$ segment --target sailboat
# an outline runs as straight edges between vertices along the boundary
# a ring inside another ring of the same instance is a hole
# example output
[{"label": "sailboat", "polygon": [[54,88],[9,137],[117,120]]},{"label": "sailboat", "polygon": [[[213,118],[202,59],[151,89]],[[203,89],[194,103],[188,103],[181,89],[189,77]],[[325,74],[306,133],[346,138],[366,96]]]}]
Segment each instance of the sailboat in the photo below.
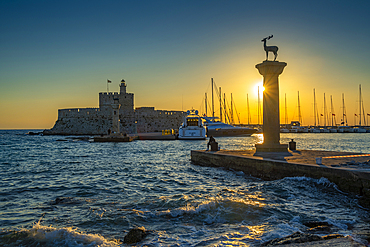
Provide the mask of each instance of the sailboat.
[{"label": "sailboat", "polygon": [[295,125],[296,126],[292,125],[290,132],[304,133],[308,133],[308,128],[301,126],[302,122],[302,118],[300,105],[299,90],[298,93],[298,114],[299,124]]},{"label": "sailboat", "polygon": [[327,112],[326,101],[325,92],[324,94],[324,115],[323,113],[324,121],[324,128],[320,128],[320,133],[330,133],[329,129],[327,129],[327,125],[326,124],[328,119]]},{"label": "sailboat", "polygon": [[288,120],[287,113],[287,107],[286,92],[285,94],[285,127],[281,128],[280,127],[280,132],[283,133],[289,133],[289,129],[286,127],[287,125],[287,120],[288,122],[287,118]]},{"label": "sailboat", "polygon": [[355,131],[349,125],[348,127],[346,112],[344,96],[344,93],[342,93],[342,121],[341,123],[342,125],[338,127],[338,132],[341,133],[352,133]]},{"label": "sailboat", "polygon": [[[236,126],[222,122],[222,111],[224,114],[224,119],[229,118],[229,122],[233,123],[234,118],[233,115],[233,110],[230,111],[230,118],[228,115],[226,109],[225,94],[224,97],[224,101],[223,105],[224,111],[223,111],[222,106],[221,87],[219,92],[220,108],[220,114],[221,120],[217,120],[220,118],[214,116],[215,111],[214,110],[214,104],[213,91],[214,83],[213,78],[211,78],[212,88],[212,118],[205,115],[201,119],[205,120],[204,125],[207,131],[207,136],[215,136],[213,137],[222,136],[249,136],[257,132],[257,130],[253,128]],[[231,97],[231,106],[233,106],[232,95]]]},{"label": "sailboat", "polygon": [[[317,127],[319,124],[319,120],[317,108],[316,97],[315,92],[315,88],[313,89],[314,99],[314,127],[310,128],[309,131],[309,132],[314,133],[320,133],[320,131]],[[318,124],[317,122],[318,120]]]},{"label": "sailboat", "polygon": [[336,124],[336,121],[335,116],[333,103],[332,99],[332,95],[330,96],[331,104],[331,109],[330,113],[331,119],[332,124],[331,122],[331,128],[329,129],[330,133],[337,133],[337,129],[335,128]]},{"label": "sailboat", "polygon": [[362,127],[361,118],[363,115],[363,120],[365,125],[366,125],[365,118],[365,113],[363,105],[362,95],[361,90],[361,83],[359,86],[359,127],[355,127],[354,130],[355,133],[366,133],[366,129]]}]

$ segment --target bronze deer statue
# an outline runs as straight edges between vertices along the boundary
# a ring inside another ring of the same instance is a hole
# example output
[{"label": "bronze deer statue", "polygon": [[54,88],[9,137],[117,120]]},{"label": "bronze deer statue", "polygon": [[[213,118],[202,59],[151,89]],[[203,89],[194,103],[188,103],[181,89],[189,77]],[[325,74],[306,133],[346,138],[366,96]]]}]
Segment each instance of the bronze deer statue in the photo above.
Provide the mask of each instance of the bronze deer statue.
[{"label": "bronze deer statue", "polygon": [[272,35],[270,36],[269,36],[261,40],[261,42],[264,42],[264,49],[266,53],[266,62],[268,59],[268,52],[273,52],[275,56],[274,61],[276,60],[277,56],[278,47],[276,46],[266,46],[266,40],[268,40],[272,38],[274,36]]}]

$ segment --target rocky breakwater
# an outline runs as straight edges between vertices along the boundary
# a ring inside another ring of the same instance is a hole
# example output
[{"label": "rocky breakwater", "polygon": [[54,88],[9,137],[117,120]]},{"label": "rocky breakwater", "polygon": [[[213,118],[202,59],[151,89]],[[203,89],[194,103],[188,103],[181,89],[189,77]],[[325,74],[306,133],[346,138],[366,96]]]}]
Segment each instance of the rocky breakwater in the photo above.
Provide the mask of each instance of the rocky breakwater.
[{"label": "rocky breakwater", "polygon": [[327,222],[319,222],[315,221],[313,222],[307,222],[303,224],[308,228],[305,230],[300,232],[296,232],[286,237],[273,239],[269,241],[262,243],[261,246],[319,246],[364,246],[369,242],[370,232],[359,235],[356,242],[352,237],[336,234],[332,234],[333,230],[335,226]]}]

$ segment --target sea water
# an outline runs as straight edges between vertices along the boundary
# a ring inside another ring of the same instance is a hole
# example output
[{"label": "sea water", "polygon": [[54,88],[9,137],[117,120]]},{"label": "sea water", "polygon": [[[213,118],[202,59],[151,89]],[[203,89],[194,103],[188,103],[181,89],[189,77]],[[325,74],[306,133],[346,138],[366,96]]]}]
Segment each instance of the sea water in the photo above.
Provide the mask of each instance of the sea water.
[{"label": "sea water", "polygon": [[[11,246],[124,246],[123,239],[129,230],[136,227],[144,227],[150,234],[138,245],[153,246],[257,246],[266,241],[308,229],[303,223],[309,221],[326,221],[333,225],[332,232],[349,236],[361,242],[358,233],[370,228],[369,211],[358,204],[357,197],[343,192],[325,178],[289,177],[274,181],[264,181],[241,172],[219,168],[197,166],[191,163],[190,150],[205,150],[207,141],[135,141],[127,143],[97,143],[58,136],[29,136],[26,130],[0,130],[0,245],[7,243]],[[292,139],[297,142],[297,149],[325,150],[370,153],[370,133],[338,134],[281,134],[281,143],[287,143]],[[262,134],[249,137],[229,137],[215,138],[221,148],[231,150],[252,149],[254,144],[262,141]]]}]

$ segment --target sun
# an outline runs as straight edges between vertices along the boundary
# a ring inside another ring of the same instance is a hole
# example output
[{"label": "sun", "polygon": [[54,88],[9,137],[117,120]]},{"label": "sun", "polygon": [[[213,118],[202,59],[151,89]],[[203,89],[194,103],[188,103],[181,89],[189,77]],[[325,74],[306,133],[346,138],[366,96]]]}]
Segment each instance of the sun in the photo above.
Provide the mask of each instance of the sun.
[{"label": "sun", "polygon": [[263,92],[265,89],[263,86],[263,82],[260,82],[258,83],[254,86],[254,90],[253,90],[256,97],[258,97],[258,91],[259,93],[260,98],[264,97],[263,96]]}]

